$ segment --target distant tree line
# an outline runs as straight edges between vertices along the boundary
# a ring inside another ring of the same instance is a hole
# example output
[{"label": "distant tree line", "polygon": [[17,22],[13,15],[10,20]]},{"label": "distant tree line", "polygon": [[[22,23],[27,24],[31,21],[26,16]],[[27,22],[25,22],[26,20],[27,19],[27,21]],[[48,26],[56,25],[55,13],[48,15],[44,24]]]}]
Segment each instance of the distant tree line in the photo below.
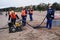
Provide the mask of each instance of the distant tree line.
[{"label": "distant tree line", "polygon": [[[48,6],[48,4],[42,3],[38,5],[33,5],[33,9],[36,10],[40,10],[38,11],[44,10],[42,11],[47,10]],[[17,11],[21,11],[22,7],[8,7],[10,8],[6,8],[0,9],[0,11],[8,11],[13,10],[19,12]],[[60,10],[60,4],[56,2],[54,3],[53,3],[52,7],[56,10]],[[26,6],[27,10],[29,7],[30,6]]]},{"label": "distant tree line", "polygon": [[[49,4],[48,4],[43,3],[36,6],[34,6],[32,7],[36,10],[44,10],[42,11],[47,10]],[[52,4],[52,8],[54,8],[56,10],[60,10],[60,4],[56,2]]]},{"label": "distant tree line", "polygon": [[20,12],[22,8],[21,7],[19,8],[13,7],[10,7],[6,8],[0,9],[0,11],[8,11],[13,10],[18,12],[19,10]]}]

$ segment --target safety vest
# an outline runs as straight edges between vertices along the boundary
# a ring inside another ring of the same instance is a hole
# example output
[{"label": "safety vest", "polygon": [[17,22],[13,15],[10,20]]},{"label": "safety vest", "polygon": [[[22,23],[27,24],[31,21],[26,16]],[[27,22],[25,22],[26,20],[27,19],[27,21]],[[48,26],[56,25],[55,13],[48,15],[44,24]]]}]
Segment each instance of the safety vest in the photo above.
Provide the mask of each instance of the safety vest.
[{"label": "safety vest", "polygon": [[22,10],[22,14],[20,15],[25,16],[26,16],[26,10]]},{"label": "safety vest", "polygon": [[16,18],[16,14],[14,13],[15,14],[10,14],[11,19],[12,18]]},{"label": "safety vest", "polygon": [[30,10],[30,14],[33,14],[33,10]]}]

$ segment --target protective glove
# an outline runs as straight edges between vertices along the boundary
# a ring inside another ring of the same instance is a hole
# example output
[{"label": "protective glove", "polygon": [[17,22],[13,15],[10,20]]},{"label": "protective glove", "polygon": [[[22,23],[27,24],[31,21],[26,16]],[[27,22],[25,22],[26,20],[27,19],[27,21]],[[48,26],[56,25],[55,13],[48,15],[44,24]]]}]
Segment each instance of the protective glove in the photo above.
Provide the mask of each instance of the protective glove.
[{"label": "protective glove", "polygon": [[8,23],[11,23],[10,19],[9,21],[8,19]]}]

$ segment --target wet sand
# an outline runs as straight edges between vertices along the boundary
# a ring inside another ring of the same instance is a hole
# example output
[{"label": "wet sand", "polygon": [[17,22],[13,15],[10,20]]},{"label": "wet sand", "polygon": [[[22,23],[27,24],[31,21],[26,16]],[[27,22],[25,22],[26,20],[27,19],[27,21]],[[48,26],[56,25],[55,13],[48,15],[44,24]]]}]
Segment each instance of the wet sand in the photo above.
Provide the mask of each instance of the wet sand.
[{"label": "wet sand", "polygon": [[[16,32],[16,33],[10,33],[8,32],[8,29],[2,29],[2,30],[0,30],[0,40],[60,40],[60,27],[59,26],[53,26],[53,28],[50,30],[46,28],[39,28],[39,29],[34,29],[28,25],[27,25],[23,28],[23,31],[20,32]],[[39,25],[43,20],[45,18],[45,15],[46,15],[46,11],[43,12],[41,11],[41,12],[40,11],[34,11],[34,15],[33,15],[34,21],[31,22],[29,21],[29,15],[27,16],[27,22],[33,26]],[[0,15],[0,28],[2,28],[2,27],[8,27],[8,25],[6,25],[8,21],[8,16],[6,17],[5,14],[4,15]],[[44,22],[41,26],[45,26],[46,25],[46,19]],[[20,12],[18,12],[18,16],[21,18],[21,16],[20,15],[22,14]],[[59,14],[60,12],[58,11],[56,13],[58,13]],[[4,13],[5,13],[5,12]]]}]

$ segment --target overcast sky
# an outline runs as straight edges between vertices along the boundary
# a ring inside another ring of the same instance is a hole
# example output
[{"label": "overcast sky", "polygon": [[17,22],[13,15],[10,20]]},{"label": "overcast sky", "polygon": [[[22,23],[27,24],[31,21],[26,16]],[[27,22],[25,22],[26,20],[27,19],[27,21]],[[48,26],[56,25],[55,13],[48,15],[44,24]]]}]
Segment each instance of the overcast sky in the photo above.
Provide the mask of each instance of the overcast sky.
[{"label": "overcast sky", "polygon": [[50,3],[54,3],[55,2],[60,3],[60,0],[0,0],[0,8],[11,7],[17,7],[30,5],[37,5],[41,3],[46,3],[46,4]]}]

